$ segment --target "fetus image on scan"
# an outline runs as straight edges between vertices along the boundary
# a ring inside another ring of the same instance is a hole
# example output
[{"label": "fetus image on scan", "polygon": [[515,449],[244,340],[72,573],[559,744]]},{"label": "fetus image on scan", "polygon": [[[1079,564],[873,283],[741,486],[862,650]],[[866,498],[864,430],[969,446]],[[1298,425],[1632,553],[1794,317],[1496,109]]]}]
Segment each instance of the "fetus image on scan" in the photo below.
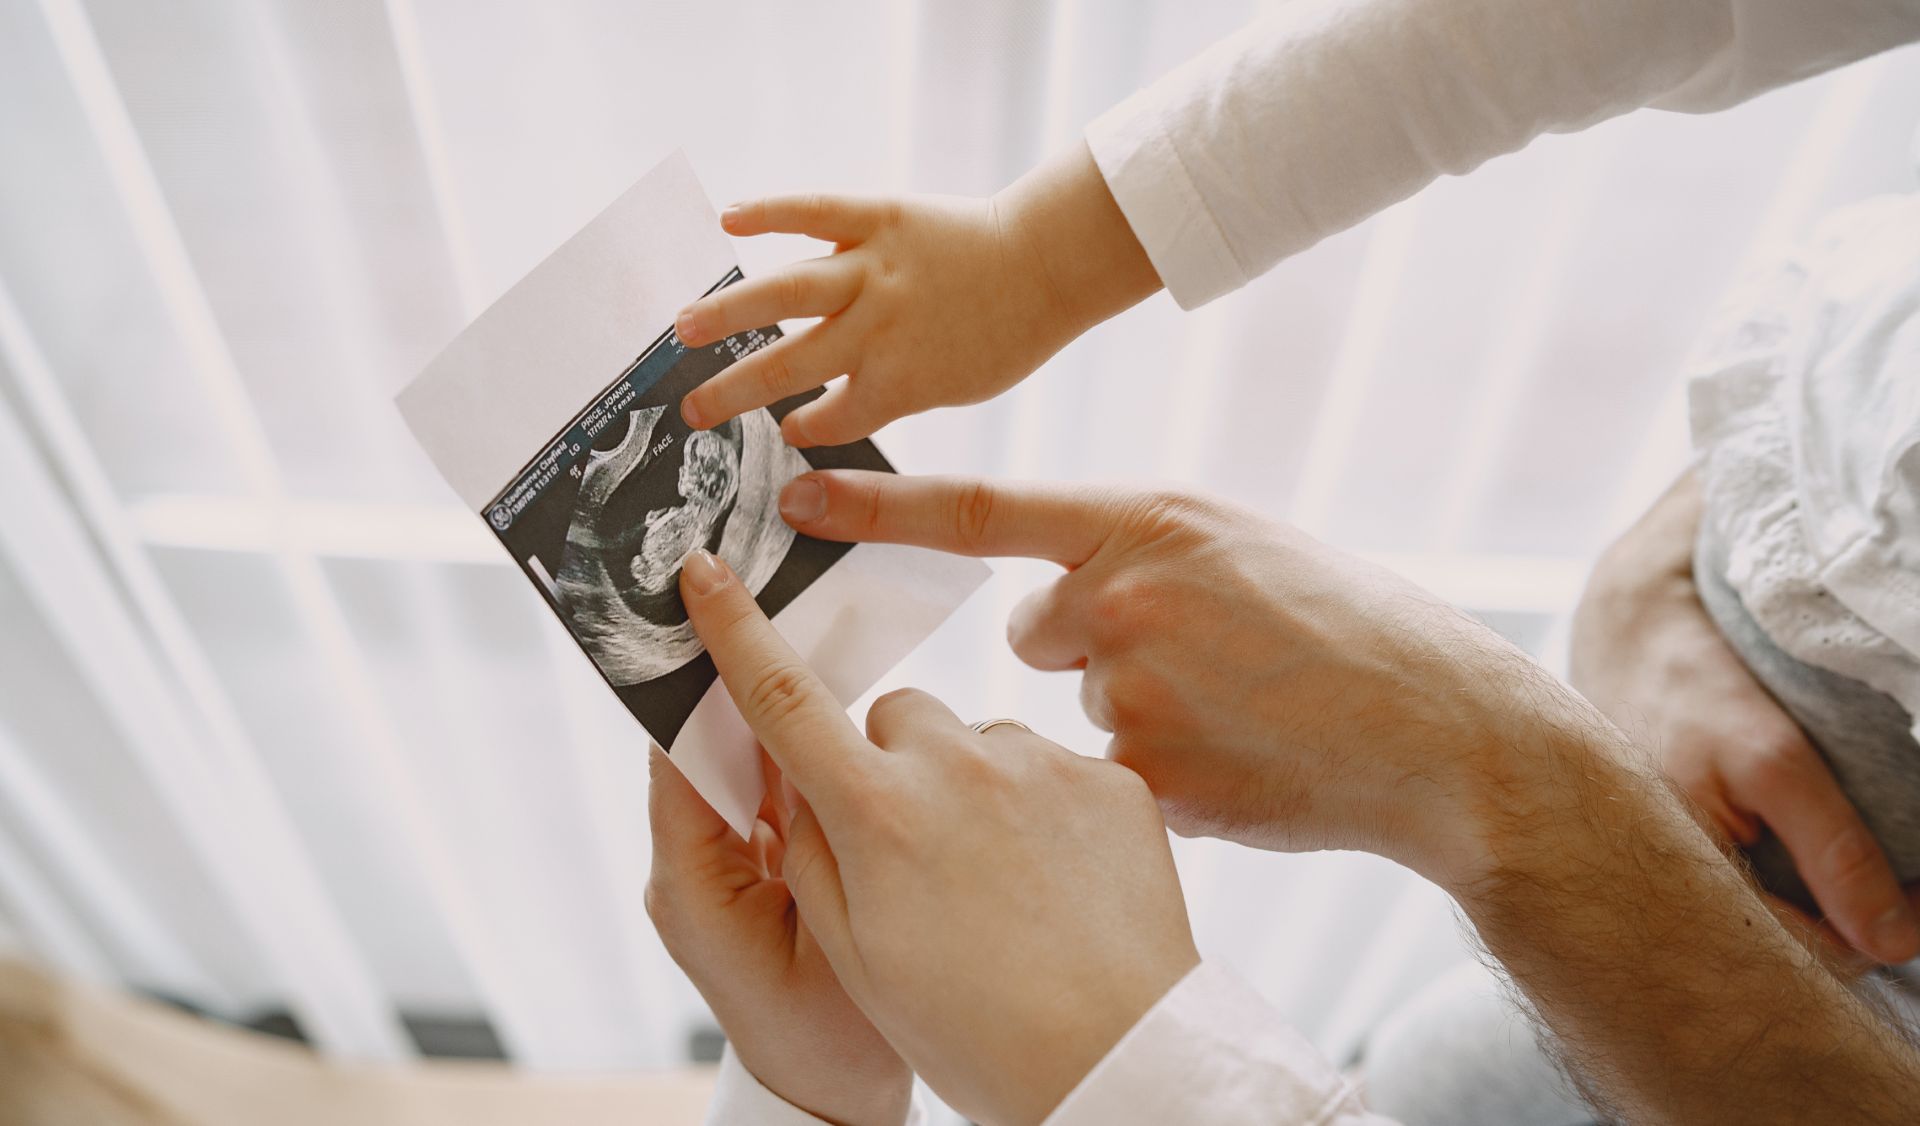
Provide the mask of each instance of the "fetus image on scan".
[{"label": "fetus image on scan", "polygon": [[632,408],[625,418],[626,434],[610,449],[594,451],[585,466],[555,580],[560,607],[576,636],[614,686],[638,684],[672,672],[702,652],[677,589],[681,561],[703,547],[723,557],[756,595],[778,571],[796,535],[778,514],[777,496],[786,481],[810,468],[800,453],[786,445],[768,411],[756,410],[705,432],[689,430],[663,405]]}]

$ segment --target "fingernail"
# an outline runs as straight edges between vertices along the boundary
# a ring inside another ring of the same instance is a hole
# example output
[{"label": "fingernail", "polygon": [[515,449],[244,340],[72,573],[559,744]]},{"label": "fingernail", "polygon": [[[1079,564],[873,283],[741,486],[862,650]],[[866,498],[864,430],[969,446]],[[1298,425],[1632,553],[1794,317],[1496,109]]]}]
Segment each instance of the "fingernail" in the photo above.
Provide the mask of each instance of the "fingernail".
[{"label": "fingernail", "polygon": [[1913,956],[1920,943],[1920,927],[1909,908],[1903,904],[1889,909],[1873,923],[1869,933],[1878,956],[1890,961],[1903,961]]},{"label": "fingernail", "polygon": [[690,308],[681,311],[677,316],[675,322],[675,332],[683,344],[691,343],[695,338],[697,327],[697,320],[694,311]]},{"label": "fingernail", "polygon": [[720,588],[728,580],[725,565],[709,551],[701,549],[687,556],[683,563],[683,572],[686,581],[693,593],[704,596]]},{"label": "fingernail", "polygon": [[688,426],[699,431],[706,428],[704,416],[697,407],[692,396],[690,395],[683,398],[680,409],[683,419]]},{"label": "fingernail", "polygon": [[731,225],[739,218],[742,210],[740,204],[730,204],[724,208],[721,214],[721,221],[723,225]]},{"label": "fingernail", "polygon": [[782,491],[779,502],[780,513],[789,524],[797,525],[814,522],[825,516],[827,505],[827,495],[823,484],[816,479],[803,476],[792,481]]}]

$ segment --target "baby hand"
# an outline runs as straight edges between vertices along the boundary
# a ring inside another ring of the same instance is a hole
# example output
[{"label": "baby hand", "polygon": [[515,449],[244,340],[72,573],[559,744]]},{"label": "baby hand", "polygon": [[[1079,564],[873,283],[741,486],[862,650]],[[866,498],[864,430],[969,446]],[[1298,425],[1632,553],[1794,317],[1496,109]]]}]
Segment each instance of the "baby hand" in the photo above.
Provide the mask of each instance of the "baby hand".
[{"label": "baby hand", "polygon": [[787,318],[823,318],[817,323],[743,359],[686,396],[681,407],[686,423],[701,430],[847,375],[845,382],[784,418],[783,433],[792,446],[837,445],[864,438],[894,419],[937,407],[981,402],[1014,385],[1085,329],[1156,290],[1159,282],[1083,145],[991,198],[939,197],[870,198],[819,194],[760,199],[726,208],[721,223],[730,234],[798,233],[836,244],[833,253],[738,283],[702,298],[679,313],[675,328],[684,345],[695,347]]}]

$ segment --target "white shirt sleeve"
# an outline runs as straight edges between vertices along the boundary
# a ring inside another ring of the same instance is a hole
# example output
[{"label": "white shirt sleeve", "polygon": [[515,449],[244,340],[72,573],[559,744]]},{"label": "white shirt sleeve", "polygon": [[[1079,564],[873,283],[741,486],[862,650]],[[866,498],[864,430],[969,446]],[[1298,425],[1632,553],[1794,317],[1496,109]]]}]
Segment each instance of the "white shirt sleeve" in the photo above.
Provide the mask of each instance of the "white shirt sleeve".
[{"label": "white shirt sleeve", "polygon": [[[763,1085],[739,1060],[729,1044],[723,1053],[712,1098],[705,1117],[706,1126],[825,1126],[825,1121],[789,1103]],[[925,1126],[924,1110],[916,1097],[903,1126]]]},{"label": "white shirt sleeve", "polygon": [[[1157,1126],[1170,1122],[1204,1122],[1218,1126],[1394,1126],[1391,1120],[1366,1113],[1354,1088],[1257,993],[1221,968],[1203,963],[1174,986],[1109,1052],[1048,1117],[1042,1126]],[[819,1126],[823,1121],[791,1105],[757,1081],[728,1046],[723,1056],[706,1126]],[[906,1126],[924,1124],[924,1108],[916,1098]]]},{"label": "white shirt sleeve", "polygon": [[1093,158],[1167,288],[1182,307],[1193,308],[1248,282],[1279,261],[1415,193],[1441,174],[1462,174],[1547,132],[1570,132],[1644,105],[1687,111],[1708,111],[1920,37],[1920,0],[1290,0],[1276,14],[1228,38],[1093,122],[1086,134]]},{"label": "white shirt sleeve", "polygon": [[1204,962],[1173,988],[1119,1042],[1048,1117],[1043,1126],[1128,1126],[1178,1122],[1201,1122],[1222,1126],[1393,1126],[1390,1120],[1366,1112],[1354,1087],[1256,992],[1221,968]]}]

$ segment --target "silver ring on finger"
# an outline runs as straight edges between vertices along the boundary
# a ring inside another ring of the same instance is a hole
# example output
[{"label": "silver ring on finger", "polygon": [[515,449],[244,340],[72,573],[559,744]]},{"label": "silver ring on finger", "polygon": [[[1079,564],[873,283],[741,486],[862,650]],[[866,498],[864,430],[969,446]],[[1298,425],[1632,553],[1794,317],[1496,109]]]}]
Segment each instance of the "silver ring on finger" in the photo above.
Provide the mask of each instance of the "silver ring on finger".
[{"label": "silver ring on finger", "polygon": [[1032,728],[1020,721],[1012,718],[999,717],[976,721],[970,725],[970,729],[977,734],[983,734],[996,727],[1003,726],[1010,726],[1027,733],[1032,733]]}]

